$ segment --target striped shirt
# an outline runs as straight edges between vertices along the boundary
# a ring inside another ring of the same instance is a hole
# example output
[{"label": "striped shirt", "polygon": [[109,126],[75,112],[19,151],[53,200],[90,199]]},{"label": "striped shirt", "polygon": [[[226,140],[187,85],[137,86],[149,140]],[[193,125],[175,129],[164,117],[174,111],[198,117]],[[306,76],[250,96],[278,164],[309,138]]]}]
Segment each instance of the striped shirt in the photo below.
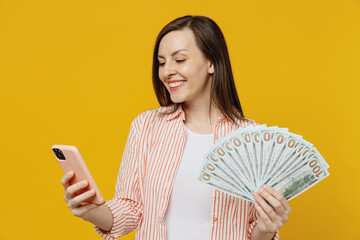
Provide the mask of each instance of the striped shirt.
[{"label": "striped shirt", "polygon": [[[167,111],[172,107],[161,107],[141,113],[132,123],[121,162],[119,173],[117,179],[114,198],[104,203],[110,210],[114,218],[112,230],[107,232],[94,225],[95,229],[102,238],[112,240],[124,235],[136,229],[135,240],[166,240],[166,228],[164,218],[175,177],[182,155],[186,138],[184,126],[185,113],[181,107],[169,116],[159,114]],[[212,212],[211,240],[241,240],[250,239],[251,233],[257,222],[258,215],[252,203],[214,189],[214,198]],[[245,127],[251,125],[258,125],[255,121],[248,119],[237,120],[236,124],[231,122],[226,116],[222,115],[216,121],[214,127],[214,142],[240,127]],[[277,231],[273,239],[280,239]]]}]

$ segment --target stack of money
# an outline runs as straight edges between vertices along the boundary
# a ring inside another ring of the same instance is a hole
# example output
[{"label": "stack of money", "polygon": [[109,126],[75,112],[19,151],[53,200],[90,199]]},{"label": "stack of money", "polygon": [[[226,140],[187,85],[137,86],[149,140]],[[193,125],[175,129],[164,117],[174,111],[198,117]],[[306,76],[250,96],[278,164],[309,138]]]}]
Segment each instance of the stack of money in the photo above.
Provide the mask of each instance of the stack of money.
[{"label": "stack of money", "polygon": [[302,138],[302,136],[289,132],[287,128],[269,127],[264,125],[241,128],[218,140],[216,144],[205,155],[203,164],[200,171],[199,180],[212,186],[219,190],[252,202],[254,202],[253,193],[265,185],[269,185],[279,191],[288,201],[310,188],[329,175],[327,170],[329,166],[314,146]]}]

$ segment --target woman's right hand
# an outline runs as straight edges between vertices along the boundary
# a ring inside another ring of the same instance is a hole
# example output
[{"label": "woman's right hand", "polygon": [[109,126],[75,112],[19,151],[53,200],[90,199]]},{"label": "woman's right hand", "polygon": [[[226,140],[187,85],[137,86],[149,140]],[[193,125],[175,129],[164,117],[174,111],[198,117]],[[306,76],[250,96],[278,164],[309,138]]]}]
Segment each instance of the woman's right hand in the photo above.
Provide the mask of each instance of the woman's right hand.
[{"label": "woman's right hand", "polygon": [[89,217],[90,210],[94,209],[95,208],[100,206],[98,205],[87,202],[84,202],[87,200],[94,195],[95,195],[95,191],[93,190],[89,190],[79,195],[76,195],[76,192],[85,188],[88,186],[88,182],[86,180],[80,181],[74,184],[70,185],[70,181],[74,176],[74,171],[70,171],[65,174],[61,180],[62,185],[63,184],[65,191],[65,196],[64,198],[68,205],[68,207],[71,211],[73,215],[81,218],[87,221],[88,221]]}]

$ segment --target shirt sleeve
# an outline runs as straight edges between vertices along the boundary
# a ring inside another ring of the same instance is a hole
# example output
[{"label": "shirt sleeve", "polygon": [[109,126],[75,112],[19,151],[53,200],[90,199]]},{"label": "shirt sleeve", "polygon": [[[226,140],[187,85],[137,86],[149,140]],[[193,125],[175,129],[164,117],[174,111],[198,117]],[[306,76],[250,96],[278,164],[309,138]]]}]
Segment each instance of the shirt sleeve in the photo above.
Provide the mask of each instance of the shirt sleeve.
[{"label": "shirt sleeve", "polygon": [[[247,235],[248,240],[252,239],[251,238],[251,234],[256,225],[258,221],[259,214],[257,212],[253,203],[251,203],[251,209],[249,213],[250,224],[249,227]],[[279,234],[279,230],[277,230],[272,240],[278,240],[280,239]]]},{"label": "shirt sleeve", "polygon": [[110,210],[113,216],[113,225],[111,231],[105,231],[94,225],[95,230],[97,231],[102,238],[107,239],[114,240],[135,230],[142,216],[143,209],[138,179],[139,145],[139,141],[138,126],[135,119],[131,124],[130,131],[122,158],[116,184],[114,198],[106,202],[105,204]]}]

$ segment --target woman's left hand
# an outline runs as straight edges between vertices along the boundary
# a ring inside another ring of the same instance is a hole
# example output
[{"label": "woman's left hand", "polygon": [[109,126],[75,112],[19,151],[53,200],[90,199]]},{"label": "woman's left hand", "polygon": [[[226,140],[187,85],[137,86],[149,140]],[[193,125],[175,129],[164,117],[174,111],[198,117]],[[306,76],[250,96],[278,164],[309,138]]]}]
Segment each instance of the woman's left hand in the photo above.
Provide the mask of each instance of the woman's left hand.
[{"label": "woman's left hand", "polygon": [[264,233],[274,233],[280,228],[281,228],[288,219],[288,216],[291,211],[290,205],[283,195],[272,187],[266,185],[262,188],[258,190],[260,191],[254,193],[254,197],[256,201],[255,206],[256,209],[259,214],[258,222],[257,224],[260,231]]}]

